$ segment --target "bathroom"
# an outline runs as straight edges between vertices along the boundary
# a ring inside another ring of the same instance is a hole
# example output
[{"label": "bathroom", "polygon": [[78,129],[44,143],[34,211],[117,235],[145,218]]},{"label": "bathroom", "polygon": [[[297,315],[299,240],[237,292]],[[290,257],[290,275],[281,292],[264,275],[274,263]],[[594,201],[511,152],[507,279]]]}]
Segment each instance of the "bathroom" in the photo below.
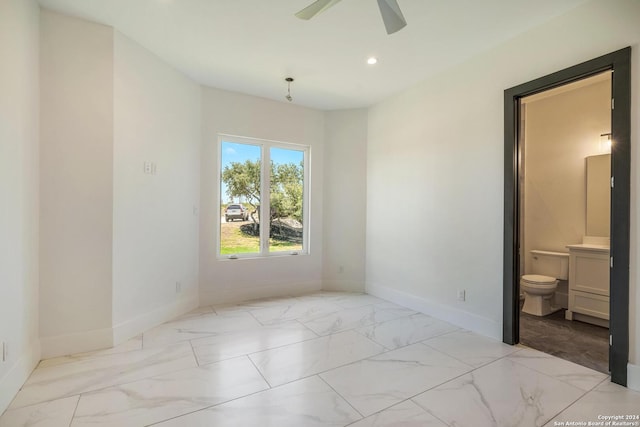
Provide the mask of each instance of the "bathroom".
[{"label": "bathroom", "polygon": [[521,173],[519,177],[521,197],[520,272],[520,343],[603,372],[608,372],[609,330],[609,258],[611,135],[611,71],[606,72],[522,99],[520,114]]}]

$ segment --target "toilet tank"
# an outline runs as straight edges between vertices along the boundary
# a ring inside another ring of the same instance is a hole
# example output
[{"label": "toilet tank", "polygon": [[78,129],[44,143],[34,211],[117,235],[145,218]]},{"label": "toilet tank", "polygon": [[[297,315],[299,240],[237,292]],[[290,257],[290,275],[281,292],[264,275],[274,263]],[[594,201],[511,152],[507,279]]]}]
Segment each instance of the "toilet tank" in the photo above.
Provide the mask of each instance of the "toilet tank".
[{"label": "toilet tank", "polygon": [[568,280],[569,260],[569,253],[556,252],[541,250],[531,250],[532,266],[532,273],[542,275],[553,277],[557,279],[564,280]]}]

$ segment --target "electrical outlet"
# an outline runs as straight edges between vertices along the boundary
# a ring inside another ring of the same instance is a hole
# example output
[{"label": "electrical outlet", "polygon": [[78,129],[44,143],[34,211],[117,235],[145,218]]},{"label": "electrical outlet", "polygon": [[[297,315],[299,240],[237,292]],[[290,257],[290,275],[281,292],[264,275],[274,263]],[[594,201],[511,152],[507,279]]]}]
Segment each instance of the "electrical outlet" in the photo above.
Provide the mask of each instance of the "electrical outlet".
[{"label": "electrical outlet", "polygon": [[183,292],[182,291],[182,285],[180,281],[176,282],[176,288],[175,286],[176,292],[177,293]]},{"label": "electrical outlet", "polygon": [[466,291],[464,290],[458,290],[457,293],[457,300],[460,301],[465,301],[466,299]]},{"label": "electrical outlet", "polygon": [[338,268],[338,273],[340,274],[344,273],[344,266],[340,265]]}]

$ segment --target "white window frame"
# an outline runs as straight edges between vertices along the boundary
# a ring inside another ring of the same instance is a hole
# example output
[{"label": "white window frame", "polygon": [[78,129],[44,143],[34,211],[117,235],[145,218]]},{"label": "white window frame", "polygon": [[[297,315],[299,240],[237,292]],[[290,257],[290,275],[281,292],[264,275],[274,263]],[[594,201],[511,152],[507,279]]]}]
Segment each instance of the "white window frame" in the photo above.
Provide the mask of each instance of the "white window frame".
[{"label": "white window frame", "polygon": [[[217,206],[216,257],[220,260],[228,260],[305,255],[309,255],[310,227],[310,187],[310,167],[311,147],[307,145],[225,134],[218,134],[217,145],[218,160],[217,169],[217,192],[218,196],[216,202]],[[221,233],[222,215],[220,207],[222,186],[221,178],[222,172],[222,141],[233,143],[261,146],[261,160],[260,207],[259,218],[270,218],[270,167],[264,167],[271,164],[270,148],[280,148],[303,152],[303,237],[302,250],[269,252],[269,238],[270,226],[267,220],[267,227],[260,226],[260,236],[259,253],[244,253],[225,255],[221,254]],[[263,195],[269,196],[265,200]]]}]

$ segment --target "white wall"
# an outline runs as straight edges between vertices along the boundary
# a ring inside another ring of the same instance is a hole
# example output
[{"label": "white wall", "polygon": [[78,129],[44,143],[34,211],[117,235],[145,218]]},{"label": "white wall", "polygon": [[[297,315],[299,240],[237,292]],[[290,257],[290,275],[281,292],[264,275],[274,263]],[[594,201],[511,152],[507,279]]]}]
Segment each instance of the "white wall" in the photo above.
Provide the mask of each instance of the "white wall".
[{"label": "white wall", "polygon": [[363,292],[365,287],[366,193],[367,109],[334,111],[326,113],[325,136],[324,204],[323,208],[324,230],[323,271],[323,289]]},{"label": "white wall", "polygon": [[[524,232],[523,257],[526,275],[533,273],[530,250],[535,249],[568,252],[566,245],[581,243],[586,233],[586,156],[603,154],[600,148],[600,134],[610,132],[610,118],[611,80],[607,80],[526,103],[525,139],[524,150]],[[606,204],[607,213],[610,207]]]},{"label": "white wall", "polygon": [[[116,343],[196,306],[198,302],[198,226],[197,211],[199,203],[201,125],[201,88],[136,43],[116,31],[114,51],[114,115],[113,212],[113,323]],[[157,174],[143,174],[144,161],[154,161]],[[182,292],[176,293],[176,281],[181,283]]]},{"label": "white wall", "polygon": [[113,146],[113,29],[44,10],[41,14],[40,48],[41,74],[40,229],[40,333],[44,357],[88,350],[111,344],[112,309],[111,305],[112,265]]},{"label": "white wall", "polygon": [[[367,163],[367,287],[369,291],[438,315],[474,330],[499,338],[502,334],[503,140],[503,93],[505,89],[630,45],[633,49],[632,116],[632,208],[630,304],[631,347],[630,386],[640,373],[640,317],[636,313],[640,310],[638,232],[639,215],[637,195],[640,188],[638,137],[640,91],[640,64],[638,57],[640,2],[633,0],[617,0],[608,2],[590,2],[544,25],[529,31],[503,45],[453,68],[371,108],[369,116],[369,141]],[[415,221],[398,222],[390,212],[399,203],[415,214]],[[467,302],[456,302],[456,289],[467,289]]]},{"label": "white wall", "polygon": [[[41,16],[42,147],[41,154],[41,336],[44,357],[96,349],[118,343],[198,305],[198,219],[201,129],[201,88],[135,43],[108,27],[44,10]],[[156,163],[156,174],[144,174],[144,161]],[[175,292],[178,281],[182,291]]]},{"label": "white wall", "polygon": [[[323,228],[322,208],[323,199],[324,112],[279,102],[205,87],[203,94],[203,139],[201,153],[200,278],[200,305],[227,302],[276,295],[301,293],[320,289],[322,276]],[[309,145],[311,146],[310,255],[230,260],[216,260],[216,235],[220,222],[218,214],[220,195],[218,172],[218,137],[219,133]]]},{"label": "white wall", "polygon": [[4,410],[40,359],[40,351],[38,337],[38,199],[39,191],[38,174],[39,82],[38,78],[39,10],[34,0],[1,0],[0,5],[0,341],[7,343],[8,357],[4,363],[0,356],[0,415]]}]

